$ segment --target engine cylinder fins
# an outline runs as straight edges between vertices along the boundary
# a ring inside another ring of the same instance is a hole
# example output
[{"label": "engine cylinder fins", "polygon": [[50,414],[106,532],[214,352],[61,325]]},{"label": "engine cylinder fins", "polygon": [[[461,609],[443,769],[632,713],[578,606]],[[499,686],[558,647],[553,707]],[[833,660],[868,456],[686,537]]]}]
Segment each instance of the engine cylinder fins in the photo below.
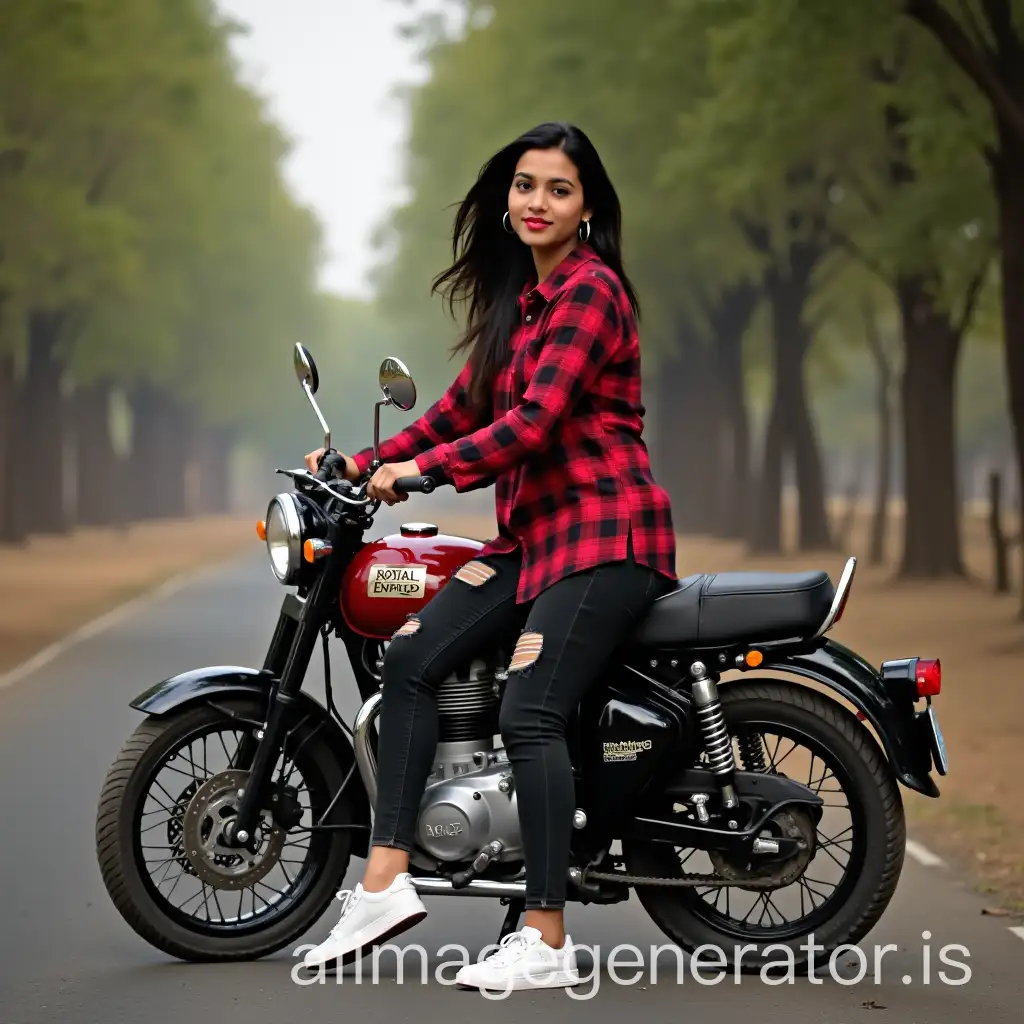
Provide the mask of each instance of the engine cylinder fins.
[{"label": "engine cylinder fins", "polygon": [[476,661],[466,673],[455,673],[440,682],[436,690],[436,703],[439,719],[439,741],[444,742],[468,741],[478,737],[492,737],[498,730],[499,699],[494,692],[494,674],[482,661]]}]

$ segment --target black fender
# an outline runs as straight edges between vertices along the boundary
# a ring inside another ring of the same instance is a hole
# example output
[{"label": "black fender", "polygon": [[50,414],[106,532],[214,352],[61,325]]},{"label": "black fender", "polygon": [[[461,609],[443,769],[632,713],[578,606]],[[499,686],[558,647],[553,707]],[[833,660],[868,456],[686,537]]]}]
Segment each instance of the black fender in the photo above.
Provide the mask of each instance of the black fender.
[{"label": "black fender", "polygon": [[813,680],[837,692],[855,706],[875,730],[899,781],[908,788],[930,797],[938,797],[940,792],[930,773],[932,765],[930,748],[926,736],[919,727],[913,702],[903,697],[897,698],[887,690],[880,672],[853,651],[834,641],[827,639],[814,650],[787,653],[784,649],[761,649],[764,657],[759,669],[775,669]]},{"label": "black fender", "polygon": [[[141,693],[130,703],[131,707],[148,715],[162,716],[187,706],[221,696],[256,695],[266,698],[275,681],[269,673],[249,667],[221,665],[205,667],[187,671],[161,681]],[[295,695],[298,709],[322,723],[333,749],[346,770],[354,769],[345,789],[352,799],[355,823],[366,827],[352,830],[352,853],[358,857],[367,856],[371,821],[369,799],[362,779],[355,765],[355,757],[351,741],[324,705],[302,690]]]}]

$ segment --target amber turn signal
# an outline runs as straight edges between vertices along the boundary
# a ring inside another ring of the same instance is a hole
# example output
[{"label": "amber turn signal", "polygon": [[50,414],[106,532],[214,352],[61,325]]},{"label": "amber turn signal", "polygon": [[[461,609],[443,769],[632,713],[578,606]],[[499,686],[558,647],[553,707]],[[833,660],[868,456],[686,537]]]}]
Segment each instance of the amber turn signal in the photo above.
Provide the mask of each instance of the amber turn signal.
[{"label": "amber turn signal", "polygon": [[256,531],[258,536],[262,541],[266,541],[266,525],[264,520],[259,520],[256,525]]},{"label": "amber turn signal", "polygon": [[310,539],[305,542],[303,546],[303,555],[305,560],[311,564],[317,560],[330,554],[332,550],[331,545],[323,540],[315,539]]},{"label": "amber turn signal", "polygon": [[763,661],[763,655],[760,651],[752,650],[747,652],[744,659],[747,666],[751,668],[757,668]]}]

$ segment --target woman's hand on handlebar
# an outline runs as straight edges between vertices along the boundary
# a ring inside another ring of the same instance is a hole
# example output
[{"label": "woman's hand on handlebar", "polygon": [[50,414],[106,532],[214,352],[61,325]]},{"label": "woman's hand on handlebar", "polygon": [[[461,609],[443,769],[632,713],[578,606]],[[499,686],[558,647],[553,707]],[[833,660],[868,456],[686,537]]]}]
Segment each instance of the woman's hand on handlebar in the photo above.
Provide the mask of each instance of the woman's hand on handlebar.
[{"label": "woman's hand on handlebar", "polygon": [[[305,464],[310,473],[316,474],[320,466],[320,462],[325,452],[325,448],[320,448],[305,456]],[[353,461],[339,452],[335,456],[344,459],[344,468],[345,466],[344,478],[353,483],[358,481],[360,475]]]},{"label": "woman's hand on handlebar", "polygon": [[418,476],[422,473],[415,460],[411,460],[406,462],[386,464],[379,467],[370,479],[367,488],[367,496],[373,499],[379,499],[389,506],[408,499],[408,493],[396,493],[393,488],[395,481],[402,477]]}]

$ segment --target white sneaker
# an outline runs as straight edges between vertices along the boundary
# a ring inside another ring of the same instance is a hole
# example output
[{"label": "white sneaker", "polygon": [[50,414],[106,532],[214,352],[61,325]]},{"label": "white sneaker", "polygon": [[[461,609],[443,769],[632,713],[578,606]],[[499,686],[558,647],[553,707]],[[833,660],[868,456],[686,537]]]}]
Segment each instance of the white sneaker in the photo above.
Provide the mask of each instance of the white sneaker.
[{"label": "white sneaker", "polygon": [[573,987],[580,984],[575,953],[570,936],[566,935],[563,947],[555,949],[544,942],[538,929],[526,926],[519,932],[513,932],[502,939],[497,950],[481,962],[464,966],[455,977],[456,984],[473,988],[506,992],[525,989]]},{"label": "white sneaker", "polygon": [[374,945],[384,942],[420,922],[427,916],[427,911],[413,886],[410,873],[400,873],[386,890],[378,892],[366,892],[360,883],[354,890],[341,890],[337,896],[344,899],[340,919],[324,942],[307,953],[303,961],[304,967],[315,968],[335,962],[339,964],[358,950],[360,956],[366,955]]}]

